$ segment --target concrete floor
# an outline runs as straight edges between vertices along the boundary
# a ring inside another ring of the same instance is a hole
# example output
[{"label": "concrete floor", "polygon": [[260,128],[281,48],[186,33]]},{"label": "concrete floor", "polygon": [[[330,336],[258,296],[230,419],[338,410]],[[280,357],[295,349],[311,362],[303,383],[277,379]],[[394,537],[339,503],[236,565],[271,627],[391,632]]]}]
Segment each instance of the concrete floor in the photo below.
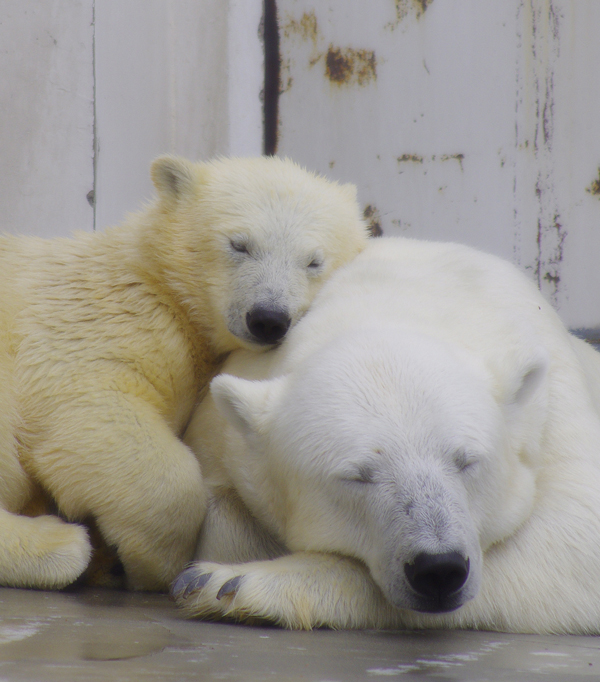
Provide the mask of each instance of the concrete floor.
[{"label": "concrete floor", "polygon": [[347,682],[388,679],[453,681],[457,680],[526,682],[532,680],[551,682],[600,678],[600,638],[532,636],[519,636],[482,632],[418,632],[334,631],[291,632],[273,628],[258,628],[183,620],[166,596],[87,589],[61,593],[0,589],[0,681],[63,682],[92,680],[118,682],[145,680],[192,680],[199,682],[218,680],[305,682]]}]

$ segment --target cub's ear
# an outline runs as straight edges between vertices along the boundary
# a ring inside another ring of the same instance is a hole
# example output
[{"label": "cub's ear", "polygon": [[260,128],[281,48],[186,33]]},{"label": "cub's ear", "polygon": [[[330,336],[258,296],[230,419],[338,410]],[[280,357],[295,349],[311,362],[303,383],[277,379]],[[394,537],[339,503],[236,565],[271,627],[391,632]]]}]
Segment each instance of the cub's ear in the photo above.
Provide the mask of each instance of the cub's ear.
[{"label": "cub's ear", "polygon": [[273,406],[279,399],[283,392],[286,381],[284,377],[270,380],[254,381],[243,379],[226,374],[222,374],[213,379],[210,386],[212,396],[219,411],[240,433],[246,437],[258,434],[265,431],[269,421]]},{"label": "cub's ear", "polygon": [[185,194],[190,194],[198,182],[197,177],[197,167],[198,165],[181,157],[169,155],[165,155],[159,157],[154,160],[151,166],[151,178],[160,196],[164,198],[175,200]]}]

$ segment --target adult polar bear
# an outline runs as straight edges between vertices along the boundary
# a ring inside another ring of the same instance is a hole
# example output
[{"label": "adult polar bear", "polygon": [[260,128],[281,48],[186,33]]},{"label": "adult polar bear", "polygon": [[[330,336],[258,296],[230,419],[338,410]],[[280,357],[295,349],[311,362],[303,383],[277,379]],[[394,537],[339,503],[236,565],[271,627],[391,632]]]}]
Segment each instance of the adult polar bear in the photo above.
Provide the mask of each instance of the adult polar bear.
[{"label": "adult polar bear", "polygon": [[568,332],[534,286],[510,264],[463,246],[381,238],[335,275],[316,298],[311,309],[278,350],[252,360],[243,350],[231,356],[206,399],[192,421],[185,439],[197,452],[213,498],[199,543],[199,560],[175,581],[171,592],[189,615],[210,618],[269,619],[289,627],[464,627],[524,632],[600,633],[600,355]]},{"label": "adult polar bear", "polygon": [[0,584],[23,587],[59,588],[75,580],[87,566],[91,547],[84,528],[48,515],[28,518],[39,487],[53,498],[62,516],[72,521],[93,517],[106,542],[116,547],[131,588],[164,590],[192,557],[205,502],[198,462],[180,439],[200,390],[216,372],[226,353],[241,346],[260,349],[279,341],[304,312],[321,284],[336,267],[355,256],[366,244],[366,232],[352,187],[336,185],[308,173],[289,161],[274,158],[232,159],[200,164],[169,156],[157,159],[151,169],[158,197],[148,208],[115,229],[65,240],[0,237]]}]

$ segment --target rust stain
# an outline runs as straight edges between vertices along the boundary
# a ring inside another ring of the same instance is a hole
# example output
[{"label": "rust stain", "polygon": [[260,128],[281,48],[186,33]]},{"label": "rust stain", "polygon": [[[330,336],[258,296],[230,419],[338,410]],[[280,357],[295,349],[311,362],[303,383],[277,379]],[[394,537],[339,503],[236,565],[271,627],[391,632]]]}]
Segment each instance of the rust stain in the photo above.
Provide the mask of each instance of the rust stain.
[{"label": "rust stain", "polygon": [[591,187],[586,188],[586,191],[591,194],[595,196],[600,196],[600,166],[598,169],[598,178],[593,181],[590,186]]},{"label": "rust stain", "polygon": [[461,153],[451,154],[445,154],[437,156],[433,155],[426,157],[413,153],[406,153],[396,158],[398,163],[398,164],[407,163],[415,163],[422,164],[426,162],[435,162],[437,160],[442,162],[449,161],[457,161],[460,167],[461,171],[463,171],[463,160],[465,159],[465,155]]},{"label": "rust stain", "polygon": [[362,49],[358,50],[351,48],[340,48],[330,45],[325,58],[325,70],[327,78],[333,83],[340,85],[344,85],[356,83],[361,87],[377,79],[376,69],[377,63],[374,51]]},{"label": "rust stain", "polygon": [[345,83],[350,80],[354,66],[351,56],[343,54],[339,48],[333,48],[331,45],[326,56],[326,71],[327,77],[333,82],[340,83]]},{"label": "rust stain", "polygon": [[[461,171],[464,171],[463,166],[464,154],[460,153],[458,154],[454,154],[450,155],[446,154],[440,157],[441,161],[455,160],[458,161]],[[435,157],[433,157],[434,161]]]},{"label": "rust stain", "polygon": [[563,256],[568,234],[562,224],[560,203],[557,191],[553,153],[555,126],[555,74],[561,51],[560,37],[562,16],[556,0],[550,0],[540,3],[529,0],[529,6],[523,16],[528,24],[522,35],[528,34],[525,66],[520,68],[517,77],[518,90],[517,111],[527,106],[526,113],[534,125],[531,133],[526,136],[517,129],[518,148],[527,149],[531,152],[538,168],[535,194],[538,207],[537,236],[537,254],[533,266],[538,286],[554,307],[558,307],[564,284],[561,278]]},{"label": "rust stain", "polygon": [[360,50],[357,53],[357,59],[358,63],[357,76],[358,84],[363,85],[377,78],[376,69],[377,64],[374,51]]},{"label": "rust stain", "polygon": [[282,59],[280,63],[279,94],[282,94],[290,90],[293,84],[293,78],[291,74],[292,68],[291,59]]},{"label": "rust stain", "polygon": [[396,22],[388,26],[393,29],[410,14],[414,14],[417,19],[424,15],[428,8],[432,4],[433,0],[395,0],[396,18]]},{"label": "rust stain", "polygon": [[[542,219],[538,219],[537,243],[538,247],[538,261],[537,272],[538,286],[542,290],[542,281],[546,282],[552,287],[551,291],[545,291],[550,298],[553,305],[557,306],[559,289],[561,279],[560,274],[561,265],[564,257],[564,250],[565,240],[568,234],[559,220],[560,215],[554,214],[551,224],[543,225]],[[537,194],[540,188],[535,188]],[[554,242],[551,246],[547,242]]]},{"label": "rust stain", "polygon": [[316,42],[318,35],[318,26],[317,19],[313,11],[308,12],[304,12],[302,16],[299,20],[291,18],[282,28],[283,33],[286,38],[290,38],[293,34],[299,37],[303,40],[310,40],[314,43]]},{"label": "rust stain", "polygon": [[425,13],[429,6],[432,2],[434,0],[413,0],[414,5],[416,5],[418,14],[416,16],[420,16]]},{"label": "rust stain", "polygon": [[546,273],[543,278],[545,280],[551,284],[557,289],[560,282],[560,276],[557,274],[551,274],[550,272],[546,272]]},{"label": "rust stain", "polygon": [[367,224],[371,237],[379,237],[383,235],[383,230],[381,226],[381,218],[379,212],[375,206],[368,204],[363,211],[363,215],[367,223]]},{"label": "rust stain", "polygon": [[424,160],[423,157],[416,154],[404,154],[396,159],[398,163],[410,162],[413,162],[422,164]]}]

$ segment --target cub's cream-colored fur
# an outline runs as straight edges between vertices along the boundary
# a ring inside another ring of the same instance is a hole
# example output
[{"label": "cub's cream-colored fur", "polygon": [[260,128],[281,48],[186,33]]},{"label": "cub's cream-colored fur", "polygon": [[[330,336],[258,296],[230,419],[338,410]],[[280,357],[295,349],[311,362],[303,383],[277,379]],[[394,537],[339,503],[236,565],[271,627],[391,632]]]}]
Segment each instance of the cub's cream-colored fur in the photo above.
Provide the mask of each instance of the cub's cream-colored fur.
[{"label": "cub's cream-colored fur", "polygon": [[[301,318],[318,289],[333,270],[355,256],[366,245],[366,233],[352,186],[339,186],[302,169],[290,161],[275,158],[225,159],[199,164],[168,156],[157,159],[151,169],[158,196],[146,209],[127,218],[121,226],[68,239],[46,240],[5,236],[0,239],[0,584],[21,587],[58,588],[74,581],[88,565],[91,548],[85,528],[72,522],[92,517],[106,542],[117,549],[132,589],[163,590],[192,557],[206,499],[199,463],[179,437],[203,388],[232,348],[246,347],[254,351],[268,348]],[[30,518],[24,515],[41,493],[52,498],[61,515]]]}]

